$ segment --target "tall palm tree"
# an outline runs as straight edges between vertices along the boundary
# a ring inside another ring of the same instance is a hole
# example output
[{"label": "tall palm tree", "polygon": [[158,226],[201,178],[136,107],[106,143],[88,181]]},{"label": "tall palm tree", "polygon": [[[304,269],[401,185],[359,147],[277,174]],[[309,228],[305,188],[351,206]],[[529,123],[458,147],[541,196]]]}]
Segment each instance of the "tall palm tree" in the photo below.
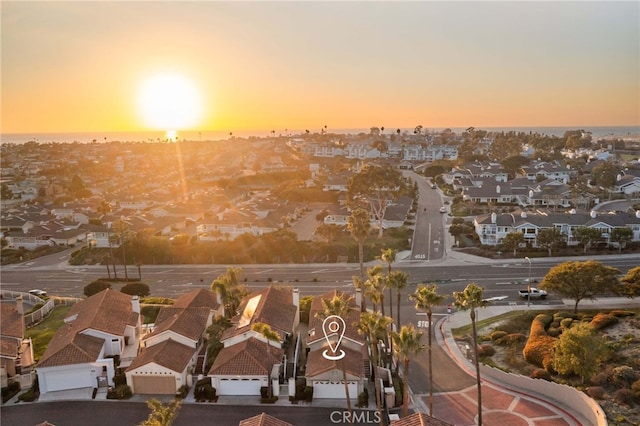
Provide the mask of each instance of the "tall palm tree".
[{"label": "tall palm tree", "polygon": [[422,332],[416,331],[413,325],[403,325],[398,333],[394,332],[392,334],[392,339],[394,342],[394,351],[399,361],[402,360],[404,365],[403,374],[404,379],[403,388],[403,417],[406,417],[408,413],[409,387],[409,369],[410,357],[416,354],[424,348],[424,346],[421,342]]},{"label": "tall palm tree", "polygon": [[[330,299],[321,299],[323,310],[316,313],[316,316],[322,320],[332,315],[336,315],[340,317],[344,320],[349,316],[352,311],[351,303],[352,297],[346,298],[343,293]],[[346,374],[346,367],[344,363],[344,357],[341,360],[341,367],[343,375],[343,380],[350,422],[352,422],[352,412],[351,401],[349,391],[349,387]]]},{"label": "tall palm tree", "polygon": [[375,273],[369,275],[367,282],[370,289],[370,295],[373,301],[375,297],[375,299],[380,303],[380,309],[383,316],[385,315],[384,298],[384,292],[387,287],[387,278],[379,273]]},{"label": "tall palm tree", "polygon": [[475,283],[471,282],[465,288],[462,292],[454,292],[454,305],[461,310],[469,310],[472,325],[474,356],[474,361],[476,370],[478,415],[478,424],[482,426],[482,415],[481,380],[478,356],[476,314],[476,309],[479,308],[484,307],[486,304],[483,296],[484,288],[479,286]]},{"label": "tall palm tree", "polygon": [[128,223],[121,219],[118,220],[113,223],[114,229],[118,237],[120,245],[122,250],[122,254],[125,277],[125,282],[128,282],[127,264],[126,257],[125,247],[130,235],[129,227]]},{"label": "tall palm tree", "polygon": [[417,310],[425,312],[427,315],[429,325],[428,342],[429,364],[429,379],[430,383],[429,398],[429,414],[433,417],[433,394],[432,351],[432,321],[433,307],[441,305],[446,296],[437,293],[437,286],[434,284],[429,284],[427,285],[419,285],[414,293],[409,295],[409,298],[415,302],[415,307]]},{"label": "tall palm tree", "polygon": [[[379,259],[386,263],[387,263],[387,274],[389,278],[391,274],[392,264],[395,260],[397,254],[397,250],[392,248],[387,249],[382,251]],[[393,282],[390,280],[388,281],[389,299],[389,307],[390,317],[394,318],[393,317],[393,309],[392,296]]]},{"label": "tall palm tree", "polygon": [[[392,322],[392,319],[383,315],[379,312],[363,312],[360,317],[360,321],[356,325],[359,334],[363,335],[369,346],[369,356],[370,362],[373,368],[373,373],[374,383],[377,385],[377,368],[380,364],[379,345],[380,341],[386,341],[389,326]],[[380,396],[380,389],[376,385],[375,389],[376,397],[376,402],[380,417],[382,417],[381,409],[382,403]]]},{"label": "tall palm tree", "polygon": [[363,260],[364,256],[363,249],[364,243],[371,230],[371,226],[369,214],[365,209],[355,209],[348,218],[347,228],[358,245],[358,250],[360,270],[360,276],[363,277],[364,275]]},{"label": "tall palm tree", "polygon": [[402,291],[408,284],[409,275],[402,271],[393,271],[390,275],[390,281],[396,290],[396,302],[397,307],[396,324],[401,324],[400,319],[400,306],[402,295]]},{"label": "tall palm tree", "polygon": [[361,292],[361,303],[359,307],[361,311],[362,312],[366,311],[366,295],[368,294],[367,283],[367,282],[362,280],[360,277],[356,276],[352,276],[353,283],[355,288]]},{"label": "tall palm tree", "polygon": [[228,267],[226,273],[219,276],[211,283],[211,290],[220,296],[224,311],[224,315],[229,318],[233,317],[243,297],[246,296],[247,292],[244,286],[239,284],[239,275],[243,272],[241,268]]},{"label": "tall palm tree", "polygon": [[[275,331],[267,324],[259,322],[251,324],[251,330],[255,331],[261,334],[266,340],[267,353],[272,354],[271,350],[271,346],[269,342],[273,341],[276,342],[280,342],[280,335]],[[272,393],[272,386],[271,381],[269,379],[267,389],[267,397],[271,399]]]}]

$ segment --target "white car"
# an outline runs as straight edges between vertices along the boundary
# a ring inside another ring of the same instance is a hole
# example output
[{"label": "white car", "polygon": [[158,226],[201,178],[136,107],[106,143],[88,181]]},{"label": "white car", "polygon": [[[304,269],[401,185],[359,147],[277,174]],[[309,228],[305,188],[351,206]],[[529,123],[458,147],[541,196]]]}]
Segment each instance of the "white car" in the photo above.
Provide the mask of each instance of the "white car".
[{"label": "white car", "polygon": [[47,292],[43,290],[37,289],[33,289],[28,291],[30,292],[29,293],[36,296],[47,296]]},{"label": "white car", "polygon": [[445,206],[441,206],[440,209],[440,213],[446,213],[447,211]]}]

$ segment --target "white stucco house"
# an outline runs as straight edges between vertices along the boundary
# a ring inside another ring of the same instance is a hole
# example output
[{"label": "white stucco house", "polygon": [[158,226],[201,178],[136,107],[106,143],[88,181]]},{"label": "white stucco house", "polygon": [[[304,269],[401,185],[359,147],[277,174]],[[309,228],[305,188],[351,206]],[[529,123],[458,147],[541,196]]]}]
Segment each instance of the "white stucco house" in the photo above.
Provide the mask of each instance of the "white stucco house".
[{"label": "white stucco house", "polygon": [[132,361],[137,351],[140,332],[140,307],[138,297],[107,289],[74,305],[65,319],[65,324],[58,329],[36,367],[40,390],[42,394],[47,392],[76,389],[112,386],[115,373],[114,357],[120,357],[121,365]]}]

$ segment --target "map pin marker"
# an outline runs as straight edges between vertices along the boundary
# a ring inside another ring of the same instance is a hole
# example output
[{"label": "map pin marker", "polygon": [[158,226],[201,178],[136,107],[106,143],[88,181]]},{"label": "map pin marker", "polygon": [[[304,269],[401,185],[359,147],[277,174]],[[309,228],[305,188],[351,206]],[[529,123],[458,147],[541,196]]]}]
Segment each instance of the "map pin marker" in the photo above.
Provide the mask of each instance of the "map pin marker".
[{"label": "map pin marker", "polygon": [[[342,350],[338,350],[346,329],[346,325],[344,319],[337,315],[330,315],[324,319],[322,326],[324,335],[332,354],[329,354],[329,350],[325,350],[322,355],[329,360],[337,360],[341,359],[345,356],[345,352]],[[337,336],[337,340],[331,338]]]}]

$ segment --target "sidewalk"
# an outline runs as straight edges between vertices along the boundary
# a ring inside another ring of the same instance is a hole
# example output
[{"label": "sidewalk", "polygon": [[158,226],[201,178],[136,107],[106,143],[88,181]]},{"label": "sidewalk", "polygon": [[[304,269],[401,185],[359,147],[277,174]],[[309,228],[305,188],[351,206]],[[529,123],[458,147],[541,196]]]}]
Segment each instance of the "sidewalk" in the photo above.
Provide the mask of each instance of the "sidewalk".
[{"label": "sidewalk", "polygon": [[[583,426],[592,426],[584,418],[584,413],[572,412],[572,408],[560,404],[550,398],[546,400],[533,394],[509,388],[500,383],[495,383],[482,377],[482,394],[483,424],[487,426]],[[477,424],[477,386],[472,386],[460,391],[434,394],[433,406],[434,417],[458,426],[469,426]],[[470,375],[476,377],[475,368],[470,359],[465,358],[462,350],[452,337],[451,330],[470,324],[469,312],[460,311],[438,321],[435,330],[436,341],[456,362],[464,370]],[[608,308],[627,306],[638,306],[638,301],[626,298],[605,298],[594,301],[582,301],[583,305],[595,305]],[[477,319],[482,320],[515,310],[529,309],[523,305],[517,306],[491,306],[477,311]],[[422,395],[413,402],[421,411],[428,413],[428,397]],[[570,300],[563,300],[564,306],[571,308],[574,302]],[[540,305],[535,309],[557,309],[558,307]]]}]

